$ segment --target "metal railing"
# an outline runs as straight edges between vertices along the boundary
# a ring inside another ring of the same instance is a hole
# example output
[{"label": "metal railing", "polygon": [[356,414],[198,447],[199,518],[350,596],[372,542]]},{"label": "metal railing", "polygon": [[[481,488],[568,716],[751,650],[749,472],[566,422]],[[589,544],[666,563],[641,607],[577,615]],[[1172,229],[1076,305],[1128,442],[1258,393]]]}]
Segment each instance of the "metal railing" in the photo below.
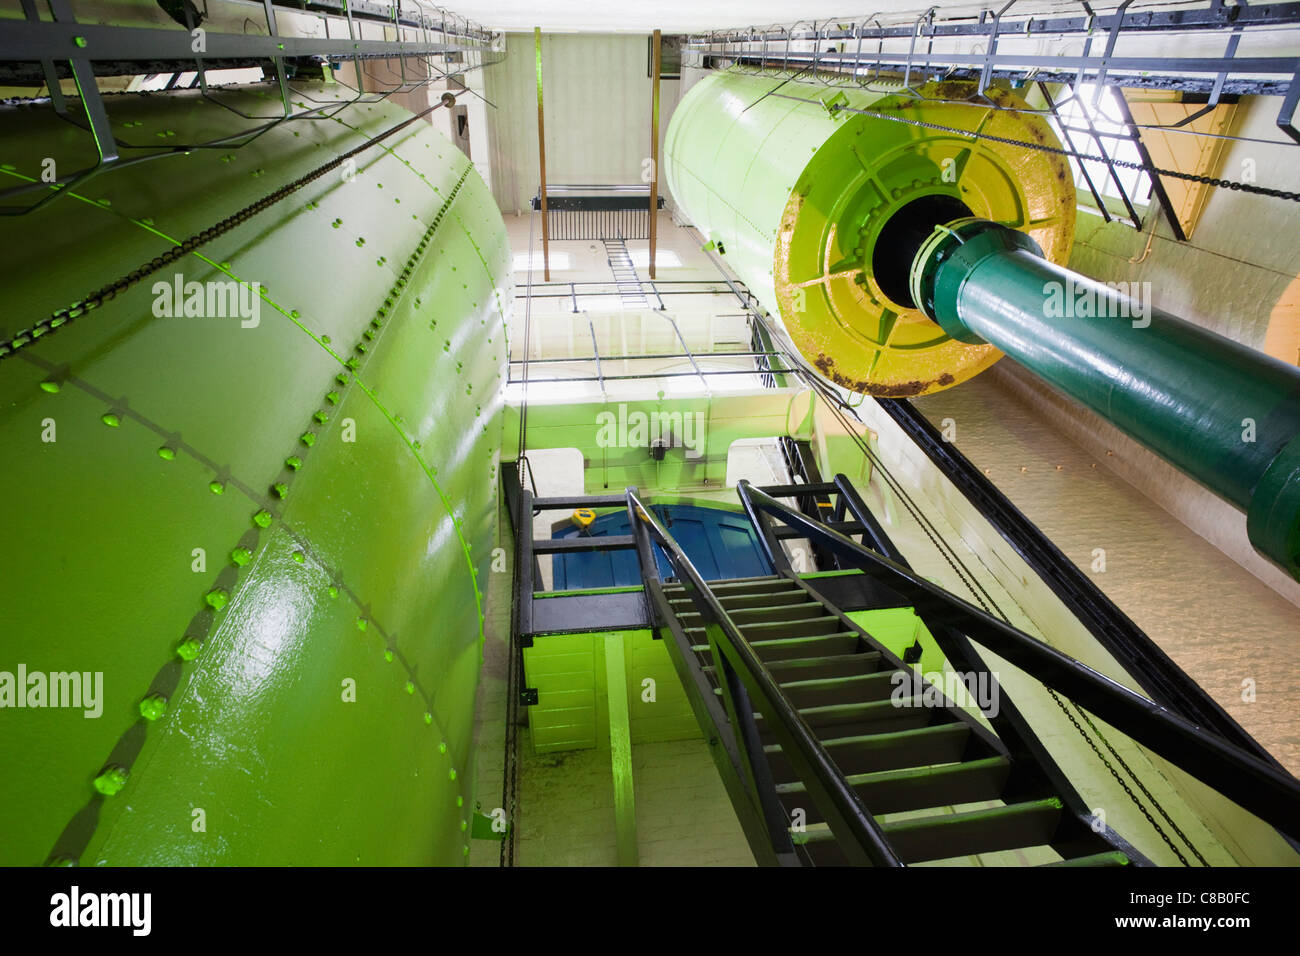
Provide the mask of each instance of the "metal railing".
[{"label": "metal railing", "polygon": [[768,518],[774,518],[837,555],[842,565],[854,566],[898,593],[914,607],[919,616],[952,626],[931,629],[944,654],[966,658],[965,650],[954,643],[955,635],[964,635],[1052,689],[1060,692],[1107,723],[1294,839],[1300,839],[1300,780],[1232,743],[1153,702],[1039,640],[934,585],[900,562],[870,549],[795,510],[742,480],[737,489],[746,510],[754,517],[760,540],[771,559],[782,550]]},{"label": "metal railing", "polygon": [[[811,729],[798,712],[670,533],[641,502],[632,488],[626,495],[643,576],[648,591],[659,580],[650,542],[660,547],[683,587],[702,617],[719,683],[743,761],[750,799],[765,822],[778,861],[797,865],[785,813],[778,800],[754,717],[756,707],[830,828],[849,862],[856,865],[903,866],[881,829]],[[694,656],[687,645],[682,652]]]},{"label": "metal railing", "polygon": [[[546,212],[550,241],[564,240],[599,241],[609,239],[640,240],[649,238],[650,222],[650,186],[645,184],[615,184],[593,185],[571,184],[546,185]],[[533,211],[542,209],[540,192],[530,200]],[[659,196],[656,205],[659,210],[665,207],[665,199]]]}]

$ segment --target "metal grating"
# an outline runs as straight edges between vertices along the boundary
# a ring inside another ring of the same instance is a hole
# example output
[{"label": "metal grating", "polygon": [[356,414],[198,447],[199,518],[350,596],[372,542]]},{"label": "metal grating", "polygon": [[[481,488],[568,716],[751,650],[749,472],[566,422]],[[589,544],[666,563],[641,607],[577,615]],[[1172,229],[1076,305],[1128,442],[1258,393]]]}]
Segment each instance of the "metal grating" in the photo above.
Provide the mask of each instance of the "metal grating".
[{"label": "metal grating", "polygon": [[[552,241],[569,240],[607,241],[649,239],[649,218],[650,190],[648,185],[557,185],[548,187],[546,199],[548,239]],[[532,201],[532,209],[541,209],[540,192]],[[664,199],[660,196],[657,208],[664,208]]]}]

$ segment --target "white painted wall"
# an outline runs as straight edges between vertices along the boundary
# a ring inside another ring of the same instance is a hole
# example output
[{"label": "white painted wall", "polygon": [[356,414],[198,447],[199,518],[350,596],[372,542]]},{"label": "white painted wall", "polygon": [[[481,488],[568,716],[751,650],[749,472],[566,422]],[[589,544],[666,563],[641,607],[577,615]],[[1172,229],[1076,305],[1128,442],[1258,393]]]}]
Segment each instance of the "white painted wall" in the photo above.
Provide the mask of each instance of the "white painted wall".
[{"label": "white painted wall", "polygon": [[[645,35],[543,34],[542,46],[547,170],[549,184],[610,184],[642,182],[642,162],[650,156],[651,81],[647,73],[647,39]],[[497,108],[488,110],[492,136],[491,165],[493,193],[504,214],[525,211],[540,182],[538,151],[534,41],[532,33],[507,34],[505,61],[485,69],[486,96]],[[662,80],[660,143],[678,96],[679,80]]]}]

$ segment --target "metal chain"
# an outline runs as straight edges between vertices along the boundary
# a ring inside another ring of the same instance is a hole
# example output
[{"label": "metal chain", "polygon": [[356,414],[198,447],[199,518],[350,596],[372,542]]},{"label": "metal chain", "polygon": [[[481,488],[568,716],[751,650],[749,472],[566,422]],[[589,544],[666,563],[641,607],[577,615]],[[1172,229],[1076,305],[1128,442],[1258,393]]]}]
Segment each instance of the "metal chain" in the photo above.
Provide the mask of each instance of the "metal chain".
[{"label": "metal chain", "polygon": [[[1185,867],[1191,866],[1187,860],[1174,844],[1122,778],[1112,765],[1100,751],[1054,690],[1046,688],[1050,695],[1097,756],[1123,788],[1132,801]],[[1168,815],[1159,805],[1137,778],[1133,776],[1138,785],[1157,807],[1166,819],[1170,819]],[[1203,859],[1193,846],[1193,851],[1204,863]],[[1108,749],[1114,754],[1114,749],[1107,744]],[[1186,838],[1179,830],[1179,834],[1186,842]],[[1087,719],[1086,714],[1080,711],[1081,715]]]},{"label": "metal chain", "polygon": [[[828,107],[831,112],[850,112],[873,116],[910,125],[1008,145],[1066,156],[1082,161],[1096,162],[1112,166],[1143,171],[1150,175],[1154,174],[1211,186],[1300,202],[1300,193],[1292,192],[1240,182],[1151,166],[1141,163],[1081,153],[1043,143],[1027,142],[976,131],[960,129],[875,111],[833,104]],[[816,101],[800,100],[811,103]]]},{"label": "metal chain", "polygon": [[1125,760],[1096,726],[1083,709],[1075,702],[1071,701],[1072,705],[1123,769],[1129,774],[1137,785],[1166,820],[1170,826],[1196,857],[1204,867],[1211,866],[1204,857],[1176,823],[1152,795],[1142,782],[1140,777],[1132,771]]},{"label": "metal chain", "polygon": [[7,340],[0,342],[0,360],[11,356],[19,349],[70,324],[78,318],[102,305],[148,276],[173,263],[209,242],[217,238],[373,146],[427,115],[445,103],[441,101],[340,155],[292,182],[283,186],[207,229],[188,237],[161,255],[141,265],[130,273],[101,288],[70,306],[58,310]]},{"label": "metal chain", "polygon": [[[505,810],[508,828],[501,845],[499,865],[504,868],[516,866],[515,836],[518,828],[517,813],[518,779],[518,713],[522,682],[522,650],[515,639],[512,626],[512,637],[507,643],[507,706],[503,761],[503,806]],[[525,533],[517,529],[516,533]]]}]

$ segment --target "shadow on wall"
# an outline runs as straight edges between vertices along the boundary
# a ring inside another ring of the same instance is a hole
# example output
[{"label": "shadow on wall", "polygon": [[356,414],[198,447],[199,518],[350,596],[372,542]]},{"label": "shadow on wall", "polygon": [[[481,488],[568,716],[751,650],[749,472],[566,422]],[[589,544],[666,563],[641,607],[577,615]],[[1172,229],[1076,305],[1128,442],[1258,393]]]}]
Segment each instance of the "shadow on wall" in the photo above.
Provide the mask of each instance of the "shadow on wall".
[{"label": "shadow on wall", "polygon": [[1270,315],[1263,347],[1265,353],[1293,365],[1300,365],[1300,276],[1296,276],[1286,288],[1274,306]]}]

